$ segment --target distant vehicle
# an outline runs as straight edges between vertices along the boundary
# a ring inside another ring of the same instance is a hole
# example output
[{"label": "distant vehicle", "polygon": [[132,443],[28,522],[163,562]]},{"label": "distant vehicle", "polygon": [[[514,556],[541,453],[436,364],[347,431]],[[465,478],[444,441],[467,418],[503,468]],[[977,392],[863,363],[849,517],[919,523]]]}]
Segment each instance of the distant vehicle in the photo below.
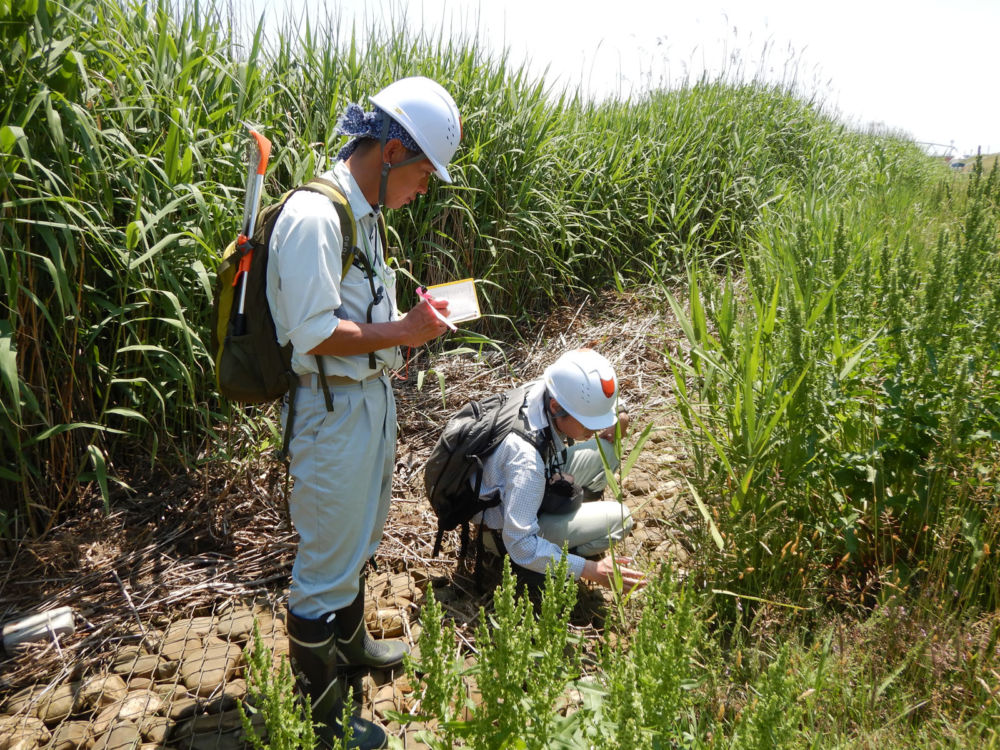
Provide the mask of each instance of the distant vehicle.
[{"label": "distant vehicle", "polygon": [[966,165],[966,161],[961,158],[954,158],[949,162],[949,166],[953,169],[959,170],[964,169]]}]

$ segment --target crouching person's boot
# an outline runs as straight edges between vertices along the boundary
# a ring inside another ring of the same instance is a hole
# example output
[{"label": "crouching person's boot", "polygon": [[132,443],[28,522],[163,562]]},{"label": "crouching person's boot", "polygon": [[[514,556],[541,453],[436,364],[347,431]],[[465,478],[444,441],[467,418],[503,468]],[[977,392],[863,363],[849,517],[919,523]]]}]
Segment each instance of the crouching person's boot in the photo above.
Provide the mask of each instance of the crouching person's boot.
[{"label": "crouching person's boot", "polygon": [[[334,739],[342,739],[345,733],[342,722],[345,694],[344,681],[338,678],[338,662],[335,626],[325,618],[309,619],[298,617],[289,610],[287,620],[290,662],[297,686],[303,698],[310,701],[316,735],[328,746],[332,746]],[[380,727],[351,713],[350,724],[352,740],[348,747],[365,750],[385,747],[386,735]]]},{"label": "crouching person's boot", "polygon": [[355,599],[350,605],[336,611],[333,625],[337,632],[337,649],[344,665],[354,667],[362,667],[379,669],[392,667],[401,663],[404,657],[409,651],[409,646],[401,640],[377,640],[372,638],[366,627],[364,616],[364,605],[366,585],[365,577],[361,576],[359,583],[359,591]]},{"label": "crouching person's boot", "polygon": [[512,572],[519,592],[523,590],[527,595],[537,615],[540,612],[541,603],[545,586],[546,575],[541,573],[527,569],[511,561]]}]

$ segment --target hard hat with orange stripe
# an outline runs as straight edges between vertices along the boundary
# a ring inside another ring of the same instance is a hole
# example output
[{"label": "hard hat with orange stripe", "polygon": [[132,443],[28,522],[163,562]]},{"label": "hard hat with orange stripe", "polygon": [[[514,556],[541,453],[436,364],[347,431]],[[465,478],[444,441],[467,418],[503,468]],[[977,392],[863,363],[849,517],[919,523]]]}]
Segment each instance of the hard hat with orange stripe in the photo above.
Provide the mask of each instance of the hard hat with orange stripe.
[{"label": "hard hat with orange stripe", "polygon": [[617,403],[618,387],[616,374],[608,360],[592,349],[577,349],[565,353],[545,370],[543,378],[549,393],[567,413],[588,429],[597,431],[613,426],[617,421]]}]

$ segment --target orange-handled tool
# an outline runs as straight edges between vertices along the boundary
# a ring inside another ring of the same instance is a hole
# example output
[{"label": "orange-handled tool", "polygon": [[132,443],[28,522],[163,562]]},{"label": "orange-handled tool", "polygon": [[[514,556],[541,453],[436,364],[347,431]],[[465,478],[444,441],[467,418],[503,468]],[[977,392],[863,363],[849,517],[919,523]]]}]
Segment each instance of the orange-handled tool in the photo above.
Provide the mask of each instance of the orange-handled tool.
[{"label": "orange-handled tool", "polygon": [[234,333],[239,336],[246,332],[245,299],[246,295],[246,280],[252,260],[253,248],[250,239],[253,234],[261,199],[264,176],[271,152],[271,141],[251,127],[247,126],[251,138],[248,148],[248,170],[245,191],[243,222],[237,241],[237,249],[241,254],[239,266],[233,282],[234,287],[239,285],[238,302],[234,322]]}]

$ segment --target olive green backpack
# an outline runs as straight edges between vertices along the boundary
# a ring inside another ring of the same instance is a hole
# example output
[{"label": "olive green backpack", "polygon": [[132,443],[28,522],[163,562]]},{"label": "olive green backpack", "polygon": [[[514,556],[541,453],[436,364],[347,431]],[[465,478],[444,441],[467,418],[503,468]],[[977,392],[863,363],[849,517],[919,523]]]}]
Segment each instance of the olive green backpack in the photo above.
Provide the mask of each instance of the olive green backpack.
[{"label": "olive green backpack", "polygon": [[[266,292],[268,246],[278,216],[288,198],[297,191],[317,192],[329,198],[337,210],[343,235],[343,277],[354,263],[367,274],[374,298],[374,274],[366,255],[358,249],[356,242],[356,224],[347,198],[338,186],[324,178],[314,178],[303,185],[286,193],[279,201],[263,209],[258,216],[250,242],[251,260],[245,283],[246,287],[243,320],[237,325],[236,282],[239,265],[244,254],[233,241],[226,249],[218,273],[214,294],[211,327],[211,344],[214,355],[218,390],[225,397],[240,404],[256,404],[274,401],[290,391],[292,395],[282,448],[282,456],[286,455],[293,417],[294,392],[299,380],[291,368],[292,345],[279,346]],[[380,214],[378,225],[383,248],[387,247],[384,219]],[[322,359],[317,357],[319,372],[323,374]],[[327,392],[328,408],[333,409]]]}]

